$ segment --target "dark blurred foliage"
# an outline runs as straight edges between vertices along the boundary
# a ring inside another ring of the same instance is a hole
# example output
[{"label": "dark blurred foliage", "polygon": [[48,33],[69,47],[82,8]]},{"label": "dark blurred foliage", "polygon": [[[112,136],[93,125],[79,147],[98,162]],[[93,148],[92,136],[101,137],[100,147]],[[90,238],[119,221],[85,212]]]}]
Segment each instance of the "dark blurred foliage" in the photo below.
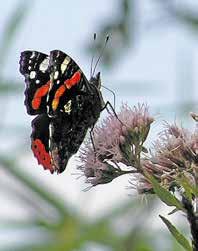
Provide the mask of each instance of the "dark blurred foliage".
[{"label": "dark blurred foliage", "polygon": [[[136,41],[137,35],[136,30],[140,22],[138,12],[138,6],[137,1],[133,0],[120,0],[119,11],[114,15],[106,21],[101,21],[100,30],[99,28],[98,34],[100,34],[96,42],[92,42],[88,47],[88,51],[92,55],[94,51],[99,51],[103,47],[104,43],[104,38],[108,34],[111,40],[111,45],[106,48],[102,59],[104,63],[107,67],[111,67],[116,61],[116,59],[121,57],[125,55],[128,49],[132,47]],[[158,29],[170,25],[177,25],[177,23],[181,23],[190,28],[196,33],[198,32],[198,16],[196,12],[189,8],[187,3],[185,8],[184,4],[180,6],[176,0],[169,0],[165,1],[161,0],[154,0],[149,2],[155,2],[158,9],[158,16],[144,23],[145,29],[154,28]],[[112,9],[112,13],[116,13],[116,11]]]},{"label": "dark blurred foliage", "polygon": [[[8,248],[3,247],[5,243],[0,244],[0,250],[5,251],[33,251],[92,250],[92,247],[96,247],[100,250],[131,251],[144,251],[159,250],[160,242],[164,243],[164,232],[156,233],[152,228],[152,226],[148,226],[153,208],[157,205],[151,196],[147,206],[143,205],[139,200],[132,200],[128,204],[119,205],[110,213],[92,222],[82,217],[73,209],[69,206],[65,204],[62,198],[31,177],[19,163],[17,154],[21,152],[24,152],[23,142],[19,141],[17,145],[17,149],[13,149],[8,153],[0,152],[0,165],[2,173],[15,180],[15,183],[1,181],[0,186],[7,196],[11,196],[18,200],[26,211],[31,215],[31,219],[27,220],[11,219],[1,219],[0,224],[0,234],[21,231],[20,240],[15,244],[12,243]],[[88,51],[92,53],[99,50],[104,44],[104,37],[109,33],[112,39],[111,46],[107,46],[103,56],[104,65],[111,67],[116,60],[126,54],[127,50],[134,45],[136,39],[136,29],[138,22],[137,0],[119,0],[119,8],[116,15],[101,22],[97,41],[88,46]],[[1,72],[6,61],[7,56],[20,28],[29,12],[31,7],[30,1],[19,1],[18,6],[14,10],[8,21],[0,40],[0,93],[1,99],[8,95],[16,95],[24,91],[22,84],[4,77]],[[198,28],[198,19],[196,15],[182,8],[173,1],[153,0],[159,8],[160,15],[165,18],[165,25],[171,25],[179,22],[190,28],[196,33]],[[8,128],[6,129],[14,135],[20,135],[24,138],[24,128]],[[164,250],[181,250],[172,238],[166,248],[164,244]],[[158,22],[154,22],[145,24],[146,27],[154,26],[159,29]],[[185,105],[185,109],[191,109],[193,104],[180,104],[182,108]],[[3,136],[4,131],[1,121],[0,128],[0,135]],[[25,233],[32,230],[28,237]],[[165,28],[161,24],[160,29]],[[16,207],[13,203],[13,211]],[[10,155],[11,151],[16,154]],[[152,229],[146,232],[145,229]],[[116,51],[114,46],[116,43]],[[126,225],[126,229],[122,228]]]},{"label": "dark blurred foliage", "polygon": [[[135,1],[133,0],[130,1],[126,0],[120,0],[119,12],[114,17],[110,18],[106,21],[101,22],[100,30],[98,32],[98,39],[88,46],[88,51],[93,55],[95,51],[100,51],[104,45],[104,38],[108,35],[110,36],[110,40],[111,46],[106,47],[102,59],[106,67],[111,67],[114,62],[121,56],[125,54],[123,53],[134,43],[131,40],[131,33],[133,33],[135,28]],[[112,10],[113,14],[115,10]]]}]

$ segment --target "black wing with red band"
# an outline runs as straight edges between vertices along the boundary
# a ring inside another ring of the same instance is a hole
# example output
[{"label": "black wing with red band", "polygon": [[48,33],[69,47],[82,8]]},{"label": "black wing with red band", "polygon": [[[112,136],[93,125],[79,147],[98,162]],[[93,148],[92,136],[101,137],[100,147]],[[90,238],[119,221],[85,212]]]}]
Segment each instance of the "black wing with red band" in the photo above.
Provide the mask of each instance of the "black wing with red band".
[{"label": "black wing with red band", "polygon": [[50,51],[50,60],[49,64],[51,80],[53,84],[49,94],[49,114],[56,114],[57,111],[64,111],[65,107],[70,100],[75,98],[78,95],[87,94],[88,88],[89,83],[85,76],[82,72],[78,65],[77,65],[73,59],[63,52],[58,50]]},{"label": "black wing with red band", "polygon": [[21,74],[25,76],[26,87],[25,94],[25,103],[27,110],[28,114],[33,115],[44,113],[46,113],[47,109],[46,104],[46,100],[47,94],[49,90],[50,84],[50,76],[48,67],[49,63],[49,59],[48,55],[39,52],[33,51],[25,51],[21,53],[20,64],[20,70]]},{"label": "black wing with red band", "polygon": [[39,163],[46,169],[50,170],[52,174],[55,170],[58,174],[64,170],[70,157],[77,152],[84,138],[89,127],[94,125],[102,109],[101,99],[97,89],[99,79],[93,78],[94,84],[88,81],[77,64],[75,63],[73,59],[66,54],[58,50],[50,51],[50,56],[34,51],[25,51],[21,53],[20,66],[20,73],[25,76],[26,87],[25,94],[25,104],[29,115],[38,115],[32,122],[32,132],[31,136],[32,144],[32,150]]},{"label": "black wing with red band", "polygon": [[31,136],[32,142],[32,150],[39,163],[46,169],[48,169],[52,174],[55,170],[59,173],[63,172],[65,168],[70,157],[78,151],[79,147],[83,141],[86,134],[88,128],[86,124],[81,120],[77,119],[75,125],[72,122],[68,117],[60,113],[56,119],[51,119],[45,114],[40,115],[35,118],[32,122],[32,128],[33,128]]},{"label": "black wing with red band", "polygon": [[31,147],[35,157],[37,158],[39,164],[40,164],[45,168],[43,169],[48,169],[52,173],[54,172],[52,164],[52,161],[50,153],[49,144],[49,127],[51,120],[47,115],[48,114],[40,114],[42,115],[38,115],[32,122],[32,128],[31,141],[32,139]]}]

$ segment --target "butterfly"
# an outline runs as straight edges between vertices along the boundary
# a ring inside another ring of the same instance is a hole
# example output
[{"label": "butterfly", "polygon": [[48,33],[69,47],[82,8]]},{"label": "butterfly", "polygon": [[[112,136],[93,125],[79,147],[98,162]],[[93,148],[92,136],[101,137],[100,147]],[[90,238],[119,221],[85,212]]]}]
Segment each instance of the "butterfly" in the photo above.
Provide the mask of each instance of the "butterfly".
[{"label": "butterfly", "polygon": [[37,116],[32,121],[31,148],[35,157],[41,165],[52,173],[56,172],[60,173],[64,171],[71,156],[77,152],[84,139],[89,128],[93,128],[101,113],[105,106],[100,88],[101,88],[101,80],[99,72],[88,81],[81,69],[70,56],[59,50],[52,50],[49,55],[35,51],[25,51],[21,53],[20,62],[20,72],[25,78],[26,87],[25,90],[25,99],[24,103],[28,114]]}]

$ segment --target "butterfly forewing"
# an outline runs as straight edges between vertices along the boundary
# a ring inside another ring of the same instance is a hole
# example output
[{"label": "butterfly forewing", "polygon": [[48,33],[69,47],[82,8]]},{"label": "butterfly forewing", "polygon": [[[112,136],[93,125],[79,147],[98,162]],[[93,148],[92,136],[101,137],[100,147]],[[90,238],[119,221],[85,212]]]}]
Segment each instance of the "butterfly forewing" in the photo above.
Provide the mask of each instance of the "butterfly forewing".
[{"label": "butterfly forewing", "polygon": [[67,114],[67,109],[68,105],[72,106],[75,101],[77,95],[86,95],[87,93],[89,83],[85,76],[82,72],[78,65],[76,64],[72,58],[63,52],[58,50],[50,51],[50,61],[49,65],[50,71],[50,77],[53,84],[49,94],[49,114],[52,115],[57,113],[57,111],[65,112],[65,110]]},{"label": "butterfly forewing", "polygon": [[25,103],[28,114],[32,115],[44,113],[47,111],[46,102],[47,94],[49,89],[50,83],[50,77],[48,69],[49,61],[49,57],[45,54],[35,51],[25,51],[21,53],[20,64],[20,71],[23,76],[24,74],[26,84],[25,95]]}]

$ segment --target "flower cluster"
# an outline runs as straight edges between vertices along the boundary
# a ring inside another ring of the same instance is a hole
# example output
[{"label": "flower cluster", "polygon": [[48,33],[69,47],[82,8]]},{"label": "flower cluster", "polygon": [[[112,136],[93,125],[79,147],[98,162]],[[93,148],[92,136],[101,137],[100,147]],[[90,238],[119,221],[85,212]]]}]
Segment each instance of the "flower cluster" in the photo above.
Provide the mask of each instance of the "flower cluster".
[{"label": "flower cluster", "polygon": [[[81,149],[80,158],[81,165],[77,168],[83,171],[88,180],[92,185],[103,184],[111,181],[115,178],[123,174],[137,172],[137,169],[141,161],[139,161],[141,152],[145,149],[143,145],[150,129],[150,124],[155,120],[148,114],[148,107],[145,105],[139,105],[136,107],[131,108],[127,105],[123,104],[117,116],[111,114],[105,119],[101,125],[95,127],[93,133],[93,140],[86,143],[84,148]],[[120,168],[120,167],[121,163],[133,169],[125,171]]]},{"label": "flower cluster", "polygon": [[[110,182],[115,178],[124,174],[131,174],[130,184],[132,188],[136,188],[139,194],[154,193],[165,203],[169,206],[174,206],[175,208],[171,213],[181,210],[187,217],[191,229],[193,250],[198,250],[198,242],[197,238],[198,230],[198,217],[197,219],[198,205],[198,127],[193,131],[189,131],[179,127],[175,124],[171,125],[165,123],[165,128],[160,134],[158,139],[154,144],[153,151],[148,152],[143,144],[147,138],[151,123],[155,120],[149,115],[147,106],[141,105],[131,108],[124,104],[117,115],[110,114],[103,122],[100,126],[96,126],[92,137],[81,150],[80,157],[81,164],[78,168],[83,172],[88,182],[93,186]],[[168,227],[173,235],[178,241],[178,236],[182,236],[171,224],[165,217],[160,216],[163,221]],[[198,123],[198,115],[191,112],[191,117]],[[177,190],[180,193],[173,193]],[[189,245],[189,251],[191,248],[190,243]],[[188,242],[186,239],[185,246]],[[143,157],[143,153],[147,153]],[[125,166],[125,171],[122,167]]]},{"label": "flower cluster", "polygon": [[[182,175],[185,176],[189,183],[195,185],[196,183],[195,177],[197,176],[198,170],[198,131],[197,129],[193,132],[188,131],[175,125],[166,125],[165,129],[162,133],[159,140],[156,141],[154,145],[154,151],[152,155],[149,159],[141,160],[142,168],[152,175],[165,187],[169,189],[177,185],[177,181]],[[140,192],[148,191],[152,191],[152,188],[145,177],[139,176],[140,181],[138,188]]]}]

